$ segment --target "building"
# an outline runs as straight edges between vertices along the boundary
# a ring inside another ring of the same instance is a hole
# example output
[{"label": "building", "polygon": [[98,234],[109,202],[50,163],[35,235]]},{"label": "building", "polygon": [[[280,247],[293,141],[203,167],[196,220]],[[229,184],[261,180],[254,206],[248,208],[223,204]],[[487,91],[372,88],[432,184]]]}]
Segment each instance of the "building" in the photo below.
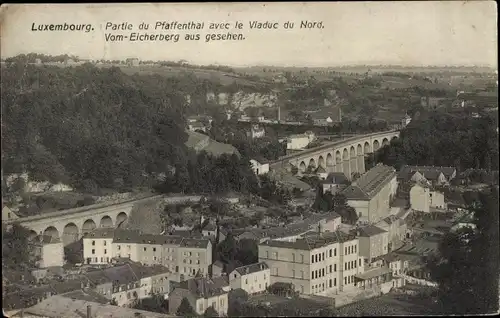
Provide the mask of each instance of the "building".
[{"label": "building", "polygon": [[194,131],[192,132],[199,131],[207,132],[207,128],[203,123],[199,122],[195,122],[191,123],[188,123],[188,127],[189,131]]},{"label": "building", "polygon": [[395,215],[390,215],[379,222],[375,225],[379,228],[387,231],[389,236],[389,241],[388,248],[389,252],[401,242],[405,239],[409,237],[408,228],[406,221],[402,218]]},{"label": "building", "polygon": [[406,115],[402,118],[401,123],[401,127],[404,128],[410,123],[412,119],[411,118],[408,114],[404,114]]},{"label": "building", "polygon": [[328,100],[324,100],[324,107],[318,111],[308,113],[308,118],[312,121],[314,125],[319,126],[326,126],[341,122],[342,120],[342,112],[340,106],[331,106],[331,104]]},{"label": "building", "polygon": [[130,230],[100,228],[84,236],[83,241],[83,251],[85,263],[90,264],[106,264],[111,263],[113,258],[126,258],[139,263],[147,265],[160,265],[164,266],[174,273],[178,274],[181,280],[185,277],[194,277],[198,272],[202,275],[208,275],[208,269],[212,262],[212,244],[210,239],[201,237],[199,238],[168,235],[158,235],[144,234],[138,231]]},{"label": "building", "polygon": [[39,268],[57,267],[61,267],[65,264],[64,257],[64,248],[63,244],[61,240],[47,235],[38,235],[31,243],[34,249],[34,255],[39,258],[38,264]]},{"label": "building", "polygon": [[206,278],[194,278],[180,283],[169,295],[169,313],[172,315],[176,315],[183,299],[186,298],[191,306],[198,315],[203,315],[208,307],[212,307],[221,316],[227,316],[228,304],[228,295],[230,288],[227,276],[220,276],[222,277]]},{"label": "building", "polygon": [[259,244],[259,262],[264,262],[269,266],[271,275],[271,284],[278,283],[291,283],[297,292],[304,294],[320,294],[340,292],[354,286],[354,275],[363,272],[363,265],[362,258],[358,255],[359,240],[353,235],[338,231],[327,233],[310,233],[290,241],[268,240]]},{"label": "building", "polygon": [[447,98],[440,97],[436,97],[424,96],[426,97],[421,97],[421,106],[425,108],[434,109],[438,108],[442,105],[447,101]]},{"label": "building", "polygon": [[140,317],[157,318],[165,318],[170,316],[164,314],[141,310],[130,308],[126,308],[102,303],[95,301],[91,301],[84,299],[79,299],[63,295],[56,295],[46,299],[35,305],[26,309],[17,316],[9,316],[12,317],[33,317],[56,318],[62,317],[69,318],[96,317],[109,317],[132,318]]},{"label": "building", "polygon": [[389,237],[389,233],[385,230],[373,225],[367,225],[369,226],[359,228],[355,231],[357,236],[359,240],[359,255],[365,258],[365,261],[369,264],[377,257],[384,255],[388,253]]},{"label": "building", "polygon": [[390,203],[395,195],[397,190],[397,181],[395,169],[391,167],[380,164],[378,164],[364,174],[341,192],[346,196],[348,205],[354,208],[359,217],[358,221],[362,223],[375,223],[388,216],[390,209]]},{"label": "building", "polygon": [[312,141],[311,136],[304,134],[296,134],[294,135],[290,135],[287,139],[287,149],[290,150],[298,150],[303,149],[309,145]]},{"label": "building", "polygon": [[410,190],[410,200],[411,208],[416,211],[426,212],[427,213],[432,212],[432,210],[442,210],[446,209],[446,206],[444,198],[444,194],[440,192],[434,191],[428,185],[420,183],[416,183]]},{"label": "building", "polygon": [[247,134],[251,139],[255,139],[264,137],[265,135],[265,129],[257,124],[254,125],[253,124],[250,130]]},{"label": "building", "polygon": [[344,173],[340,172],[332,172],[331,174],[330,172],[322,183],[323,191],[323,193],[329,192],[333,194],[343,190],[344,189],[351,183],[345,175]]},{"label": "building", "polygon": [[14,220],[19,218],[19,216],[15,213],[7,206],[3,206],[2,211],[2,222]]},{"label": "building", "polygon": [[271,274],[269,268],[266,263],[262,262],[257,263],[235,268],[229,275],[229,283],[232,290],[240,288],[244,290],[249,294],[264,293],[271,284],[270,279]]},{"label": "building", "polygon": [[403,166],[399,172],[403,174],[409,174],[418,171],[422,175],[430,182],[434,185],[447,185],[452,180],[456,177],[457,173],[456,168],[452,167],[446,167],[424,166]]},{"label": "building", "polygon": [[255,174],[258,175],[263,175],[269,172],[269,163],[264,159],[258,158],[260,159],[250,159],[250,161],[251,167]]},{"label": "building", "polygon": [[137,58],[130,58],[126,60],[127,65],[130,66],[139,66],[140,62],[139,64],[139,59]]},{"label": "building", "polygon": [[408,169],[410,168],[402,168],[398,173],[397,178],[398,184],[414,183],[418,182],[427,183],[430,185],[430,183],[419,171]]}]

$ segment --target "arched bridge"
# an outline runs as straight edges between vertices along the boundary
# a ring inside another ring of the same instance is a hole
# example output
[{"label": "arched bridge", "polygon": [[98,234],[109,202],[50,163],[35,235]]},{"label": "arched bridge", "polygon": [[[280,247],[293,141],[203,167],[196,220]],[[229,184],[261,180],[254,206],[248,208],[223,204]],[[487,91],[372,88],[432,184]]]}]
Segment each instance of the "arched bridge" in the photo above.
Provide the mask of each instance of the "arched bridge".
[{"label": "arched bridge", "polygon": [[365,167],[364,161],[365,155],[373,152],[384,146],[389,144],[392,139],[399,137],[399,131],[393,130],[392,131],[378,132],[346,138],[342,140],[334,141],[318,147],[307,149],[303,151],[283,157],[269,165],[271,169],[286,168],[287,164],[291,164],[298,168],[299,172],[306,172],[308,168],[315,169],[321,166],[328,172],[342,172],[350,179],[353,173],[365,173]]},{"label": "arched bridge", "polygon": [[116,227],[129,218],[131,214],[133,207],[139,204],[157,200],[163,200],[168,204],[175,204],[190,201],[199,201],[201,196],[174,196],[155,195],[145,197],[101,203],[82,207],[19,218],[15,220],[3,222],[7,225],[17,223],[31,230],[31,238],[41,234],[47,235],[61,239],[65,246],[78,240],[83,235],[98,227]]}]

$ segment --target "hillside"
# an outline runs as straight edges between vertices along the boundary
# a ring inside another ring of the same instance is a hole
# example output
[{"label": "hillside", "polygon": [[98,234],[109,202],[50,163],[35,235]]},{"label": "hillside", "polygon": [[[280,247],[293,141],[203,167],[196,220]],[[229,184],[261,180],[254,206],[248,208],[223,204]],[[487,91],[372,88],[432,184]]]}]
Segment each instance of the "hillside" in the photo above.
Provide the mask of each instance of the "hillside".
[{"label": "hillside", "polygon": [[175,90],[177,83],[171,79],[136,75],[130,77],[117,68],[106,68],[100,69],[88,64],[72,68],[42,67],[15,63],[2,66],[2,166],[5,174],[27,171],[34,180],[47,180],[53,183],[60,182],[88,190],[97,187],[132,187],[145,182],[145,175],[161,171],[181,161],[187,151],[184,143],[188,137],[184,134],[183,96]]}]

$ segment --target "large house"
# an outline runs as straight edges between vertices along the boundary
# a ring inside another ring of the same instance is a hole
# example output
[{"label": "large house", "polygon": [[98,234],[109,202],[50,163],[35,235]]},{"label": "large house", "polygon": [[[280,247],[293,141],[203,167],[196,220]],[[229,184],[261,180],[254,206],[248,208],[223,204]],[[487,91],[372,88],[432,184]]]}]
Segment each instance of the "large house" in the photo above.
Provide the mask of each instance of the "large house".
[{"label": "large house", "polygon": [[269,240],[259,244],[259,262],[266,262],[270,269],[271,275],[271,284],[278,283],[291,283],[297,292],[304,294],[322,294],[341,291],[354,287],[354,276],[363,272],[363,261],[359,254],[359,240],[353,235],[337,231],[328,233],[309,233],[291,241]]},{"label": "large house", "polygon": [[270,270],[266,263],[262,262],[239,267],[234,269],[229,275],[229,283],[232,290],[240,288],[244,290],[249,294],[253,294],[265,292],[270,284]]},{"label": "large house", "polygon": [[99,228],[85,235],[83,239],[83,251],[85,263],[90,264],[108,264],[112,262],[114,258],[127,258],[133,261],[148,265],[163,265],[172,272],[178,274],[181,280],[185,277],[194,277],[198,272],[202,275],[208,275],[208,269],[212,262],[212,243],[208,238],[200,237],[201,238],[166,235],[158,235],[144,234],[138,231],[121,229]]},{"label": "large house", "polygon": [[341,192],[346,196],[348,204],[355,209],[361,223],[374,223],[388,216],[390,209],[390,203],[396,194],[398,182],[397,184],[396,172],[394,168],[380,164],[374,167],[362,175],[362,176]]},{"label": "large house", "polygon": [[389,235],[388,231],[385,230],[373,225],[369,225],[355,230],[357,236],[359,240],[359,255],[365,258],[366,262],[370,264],[374,258],[384,255],[388,253]]},{"label": "large house", "polygon": [[184,298],[187,299],[191,306],[198,315],[203,315],[208,308],[211,307],[221,316],[226,316],[228,308],[228,294],[231,289],[228,282],[227,276],[210,278],[202,277],[193,278],[182,282],[169,294],[169,313],[172,315],[177,315],[177,312]]},{"label": "large house", "polygon": [[351,183],[345,175],[344,173],[340,172],[332,172],[331,174],[330,172],[322,183],[323,191],[323,193],[329,192],[332,194],[334,194],[344,189]]},{"label": "large house", "polygon": [[426,184],[420,182],[413,185],[410,191],[410,200],[411,208],[416,211],[419,211],[428,213],[434,210],[438,211],[442,211],[446,208],[446,204],[444,198],[444,194],[440,192],[431,190],[431,187]]},{"label": "large house", "polygon": [[298,150],[303,149],[309,145],[315,138],[315,135],[311,132],[307,132],[303,134],[299,134],[291,135],[287,138],[287,149],[292,150]]},{"label": "large house", "polygon": [[400,173],[401,176],[405,175],[409,175],[413,173],[418,172],[425,177],[425,179],[432,183],[434,185],[444,185],[449,184],[449,182],[455,178],[457,174],[456,168],[452,167],[447,167],[425,166],[405,166],[401,168]]}]

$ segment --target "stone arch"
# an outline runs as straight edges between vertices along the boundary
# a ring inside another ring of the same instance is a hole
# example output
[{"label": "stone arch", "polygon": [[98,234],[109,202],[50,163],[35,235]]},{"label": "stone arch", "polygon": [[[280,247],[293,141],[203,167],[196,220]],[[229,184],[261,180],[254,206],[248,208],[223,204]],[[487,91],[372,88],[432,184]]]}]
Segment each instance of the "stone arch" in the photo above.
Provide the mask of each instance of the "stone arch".
[{"label": "stone arch", "polygon": [[334,161],[333,157],[331,153],[328,153],[326,159],[326,165],[328,166],[332,166],[334,165]]},{"label": "stone arch", "polygon": [[299,166],[299,170],[303,173],[305,172],[307,168],[305,163],[306,162],[302,161]]},{"label": "stone arch", "polygon": [[380,142],[378,140],[374,140],[373,143],[373,150],[374,152],[378,150],[380,147]]},{"label": "stone arch", "polygon": [[356,150],[354,146],[351,146],[350,149],[350,158],[352,159],[356,157]]},{"label": "stone arch", "polygon": [[64,245],[67,245],[76,241],[79,239],[79,232],[78,228],[76,224],[72,222],[70,222],[64,226],[63,232],[62,239]]},{"label": "stone arch", "polygon": [[29,233],[28,239],[29,241],[33,241],[38,235],[38,233],[36,231],[32,230],[30,230]]},{"label": "stone arch", "polygon": [[44,230],[43,235],[52,236],[50,237],[58,239],[60,238],[59,231],[53,226],[49,226]]},{"label": "stone arch", "polygon": [[91,219],[87,219],[83,224],[82,229],[82,233],[85,234],[90,232],[96,228],[97,226],[95,222]]},{"label": "stone arch", "polygon": [[382,141],[382,146],[386,146],[389,145],[389,141],[388,138],[384,138]]},{"label": "stone arch", "polygon": [[366,154],[371,153],[371,149],[370,144],[367,140],[364,144],[364,154]]},{"label": "stone arch", "polygon": [[318,161],[318,167],[323,167],[324,169],[325,165],[325,161],[323,157],[324,156],[319,156]]},{"label": "stone arch", "polygon": [[345,148],[343,149],[342,158],[344,160],[349,160],[349,154],[347,148]]},{"label": "stone arch", "polygon": [[117,215],[116,219],[116,223],[117,227],[120,227],[121,224],[125,222],[128,218],[127,214],[125,212],[121,212]]},{"label": "stone arch", "polygon": [[100,227],[113,227],[113,222],[110,216],[105,215],[107,216],[103,216],[100,221]]},{"label": "stone arch", "polygon": [[335,154],[335,159],[337,164],[341,163],[342,161],[342,156],[339,150],[337,150]]},{"label": "stone arch", "polygon": [[358,156],[363,155],[363,148],[360,143],[359,145],[358,143],[357,148],[357,154]]},{"label": "stone arch", "polygon": [[309,161],[309,163],[308,167],[315,168],[316,168],[316,163],[314,159],[315,158],[311,158]]}]

